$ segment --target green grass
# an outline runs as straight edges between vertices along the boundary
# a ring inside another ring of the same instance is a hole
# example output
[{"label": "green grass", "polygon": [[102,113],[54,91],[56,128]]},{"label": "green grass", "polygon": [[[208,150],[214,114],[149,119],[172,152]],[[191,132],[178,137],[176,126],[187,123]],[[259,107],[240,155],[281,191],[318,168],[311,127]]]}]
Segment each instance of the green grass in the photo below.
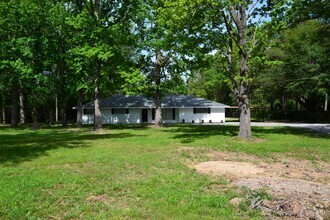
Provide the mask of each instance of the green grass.
[{"label": "green grass", "polygon": [[143,126],[119,126],[106,126],[104,135],[91,132],[91,128],[77,129],[45,128],[35,131],[26,128],[14,129],[4,126],[0,127],[0,219],[202,219],[258,219],[262,216],[257,212],[232,206],[229,202],[232,198],[239,196],[240,192],[233,188],[228,188],[228,183],[223,179],[216,179],[201,175],[186,166],[183,161],[187,155],[178,149],[185,146],[203,149],[210,149],[243,152],[267,158],[272,156],[276,153],[284,156],[329,162],[330,158],[330,144],[328,136],[292,128],[254,128],[253,133],[257,140],[249,142],[243,142],[236,139],[237,127],[231,126],[216,126],[182,125],[159,128],[151,128]]}]

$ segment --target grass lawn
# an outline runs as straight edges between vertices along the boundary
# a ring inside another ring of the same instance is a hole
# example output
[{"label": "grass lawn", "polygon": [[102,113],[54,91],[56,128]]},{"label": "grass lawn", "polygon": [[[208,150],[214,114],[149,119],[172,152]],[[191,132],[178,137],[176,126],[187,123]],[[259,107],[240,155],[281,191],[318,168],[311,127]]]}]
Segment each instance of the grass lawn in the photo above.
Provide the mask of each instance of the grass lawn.
[{"label": "grass lawn", "polygon": [[[256,140],[251,142],[242,142],[235,138],[238,128],[234,126],[179,125],[160,128],[152,128],[145,126],[108,126],[103,133],[93,133],[90,128],[78,129],[46,128],[35,131],[26,128],[14,129],[4,126],[0,127],[0,219],[202,219],[262,219],[261,213],[248,209],[248,206],[235,207],[228,202],[242,192],[228,186],[224,178],[212,178],[199,174],[185,164],[184,159],[189,156],[179,149],[185,147],[242,152],[268,158],[281,154],[286,157],[290,157],[330,162],[330,137],[300,129],[279,127],[253,128],[253,134]],[[208,158],[202,157],[197,159],[202,161]]]}]

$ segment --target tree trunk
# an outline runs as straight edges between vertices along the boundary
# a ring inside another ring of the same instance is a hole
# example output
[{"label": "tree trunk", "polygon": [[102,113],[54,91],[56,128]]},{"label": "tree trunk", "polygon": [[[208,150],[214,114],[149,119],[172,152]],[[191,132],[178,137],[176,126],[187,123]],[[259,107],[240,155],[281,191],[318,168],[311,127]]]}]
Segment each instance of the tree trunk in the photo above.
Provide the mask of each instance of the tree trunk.
[{"label": "tree trunk", "polygon": [[248,102],[248,99],[244,99],[239,105],[240,119],[239,134],[238,136],[243,139],[249,139],[252,137],[251,128],[251,115],[250,106]]},{"label": "tree trunk", "polygon": [[25,109],[24,100],[24,96],[22,91],[21,90],[19,96],[19,100],[20,116],[20,124],[25,124]]},{"label": "tree trunk", "polygon": [[59,113],[58,108],[58,100],[57,95],[56,93],[55,100],[55,122],[58,123],[59,116],[58,111]]},{"label": "tree trunk", "polygon": [[274,109],[274,101],[271,101],[270,104],[270,110],[273,111]]},{"label": "tree trunk", "polygon": [[78,128],[82,128],[82,116],[83,112],[82,105],[82,91],[80,91],[78,92],[77,107],[77,116],[76,127]]},{"label": "tree trunk", "polygon": [[161,126],[163,125],[162,120],[161,102],[160,95],[156,95],[155,100],[156,109],[155,110],[155,118],[154,125],[157,126]]},{"label": "tree trunk", "polygon": [[63,100],[61,102],[61,121],[62,127],[67,127],[67,121],[66,106],[66,94],[64,98],[63,96]]},{"label": "tree trunk", "polygon": [[[233,6],[230,6],[229,14],[232,21],[229,22],[227,17],[224,12],[223,16],[225,20],[226,28],[230,36],[228,41],[229,45],[228,54],[228,63],[230,74],[230,78],[233,86],[236,99],[239,107],[240,117],[240,124],[238,137],[244,139],[248,139],[252,138],[251,125],[251,113],[249,96],[248,83],[247,79],[246,79],[249,75],[248,60],[249,54],[247,42],[247,27],[246,4],[241,4],[237,9]],[[239,75],[236,73],[234,60],[232,56],[233,51],[233,40],[239,49],[239,55],[240,59],[239,68],[240,66]],[[236,34],[233,33],[234,29],[232,27],[231,23],[229,23],[233,21],[236,27]]]},{"label": "tree trunk", "polygon": [[102,115],[100,110],[99,95],[99,82],[101,65],[99,60],[96,60],[95,73],[95,83],[94,100],[94,130],[98,130],[102,129]]},{"label": "tree trunk", "polygon": [[[61,117],[61,121],[62,127],[67,127],[67,117],[66,113],[67,99],[67,94],[66,89],[67,81],[66,68],[66,64],[64,59],[60,59],[59,61],[58,59],[58,72],[59,78],[58,93],[56,93],[60,96],[55,98],[57,98],[57,106],[59,102],[59,106],[56,107],[59,108],[57,107],[61,108],[59,109]],[[61,48],[61,52],[64,53],[65,51],[63,47],[62,42],[63,41],[59,40],[59,47]]]},{"label": "tree trunk", "polygon": [[167,61],[167,58],[162,56],[162,52],[160,50],[156,50],[156,54],[155,71],[155,82],[156,86],[155,97],[155,103],[156,107],[155,112],[155,118],[154,125],[157,126],[161,126],[163,125],[162,116],[161,99],[162,101],[162,92],[160,89],[162,75],[161,68],[166,65]]},{"label": "tree trunk", "polygon": [[324,111],[327,111],[328,107],[328,95],[326,92],[325,98]]},{"label": "tree trunk", "polygon": [[11,127],[18,127],[18,85],[14,83],[12,87],[12,103],[11,120]]},{"label": "tree trunk", "polygon": [[38,128],[38,115],[37,108],[35,107],[33,107],[32,112],[33,123],[33,127],[31,127],[35,130],[39,129]]},{"label": "tree trunk", "polygon": [[49,123],[50,125],[54,124],[54,117],[53,106],[51,106],[51,108],[49,110]]},{"label": "tree trunk", "polygon": [[282,95],[281,98],[281,109],[284,113],[286,111],[287,107],[287,100],[285,95]]},{"label": "tree trunk", "polygon": [[6,119],[5,104],[5,98],[3,94],[2,96],[2,111],[1,109],[2,115],[2,122],[0,123],[5,124],[6,124]]}]

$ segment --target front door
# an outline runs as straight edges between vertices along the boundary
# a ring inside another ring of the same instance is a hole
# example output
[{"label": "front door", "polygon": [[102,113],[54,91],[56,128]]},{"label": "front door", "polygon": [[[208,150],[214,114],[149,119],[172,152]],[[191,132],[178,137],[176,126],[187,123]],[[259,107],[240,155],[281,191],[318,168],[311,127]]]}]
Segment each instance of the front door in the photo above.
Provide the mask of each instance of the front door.
[{"label": "front door", "polygon": [[142,109],[142,123],[147,123],[148,121],[148,109]]}]

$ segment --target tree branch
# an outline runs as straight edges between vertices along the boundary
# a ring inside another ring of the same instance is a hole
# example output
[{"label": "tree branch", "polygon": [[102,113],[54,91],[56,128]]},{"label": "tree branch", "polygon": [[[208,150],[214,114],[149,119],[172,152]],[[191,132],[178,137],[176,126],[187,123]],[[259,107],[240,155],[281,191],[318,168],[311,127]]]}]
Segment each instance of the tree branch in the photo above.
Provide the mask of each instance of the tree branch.
[{"label": "tree branch", "polygon": [[243,26],[241,21],[239,17],[239,14],[238,14],[233,6],[230,6],[230,10],[229,10],[231,17],[232,17],[235,24],[237,28],[242,28],[242,26]]},{"label": "tree branch", "polygon": [[253,49],[257,43],[259,41],[257,40],[256,39],[256,34],[258,27],[256,27],[256,29],[254,31],[252,40],[252,44],[250,48],[247,52],[248,56],[249,55],[251,54]]},{"label": "tree branch", "polygon": [[232,32],[232,29],[225,13],[223,9],[222,11],[225,22],[225,25],[227,30],[229,34],[229,36],[235,43],[239,48],[240,49],[241,49],[237,40]]},{"label": "tree branch", "polygon": [[[259,2],[259,0],[255,1],[255,2],[252,6],[248,11],[248,15],[252,14],[251,13]],[[247,20],[249,17],[250,16],[247,16]]]}]

